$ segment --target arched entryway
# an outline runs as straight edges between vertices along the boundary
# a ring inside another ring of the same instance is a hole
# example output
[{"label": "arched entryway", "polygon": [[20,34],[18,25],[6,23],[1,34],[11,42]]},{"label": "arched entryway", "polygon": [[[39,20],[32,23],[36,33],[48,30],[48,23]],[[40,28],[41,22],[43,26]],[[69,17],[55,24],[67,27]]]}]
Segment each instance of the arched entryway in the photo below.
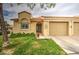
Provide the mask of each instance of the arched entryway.
[{"label": "arched entryway", "polygon": [[37,36],[42,35],[42,23],[37,23],[36,26],[36,30]]}]

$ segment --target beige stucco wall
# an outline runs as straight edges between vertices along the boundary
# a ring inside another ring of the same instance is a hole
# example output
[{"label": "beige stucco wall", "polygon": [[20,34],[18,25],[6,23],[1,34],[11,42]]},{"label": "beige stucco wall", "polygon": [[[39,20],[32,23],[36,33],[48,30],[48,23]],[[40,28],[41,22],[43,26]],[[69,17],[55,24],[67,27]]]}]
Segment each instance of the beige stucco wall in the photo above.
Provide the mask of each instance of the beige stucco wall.
[{"label": "beige stucco wall", "polygon": [[36,23],[38,22],[31,22],[30,25],[31,23],[30,27],[30,31],[36,34]]},{"label": "beige stucco wall", "polygon": [[30,19],[31,18],[31,14],[29,14],[26,12],[20,12],[22,13],[18,13],[18,17],[20,21],[21,19],[25,18]]},{"label": "beige stucco wall", "polygon": [[16,22],[13,22],[13,32],[17,33],[19,31],[19,27],[18,24],[20,23]]},{"label": "beige stucco wall", "polygon": [[13,28],[13,32],[16,33],[20,33],[18,32],[24,33],[22,32],[26,33],[29,33],[30,29],[31,28],[27,29],[21,29],[21,25],[20,27],[21,24],[19,22],[15,22],[15,26]]},{"label": "beige stucco wall", "polygon": [[[14,21],[13,30],[13,32],[17,33],[18,32],[30,33],[33,32],[36,34],[36,25],[37,21],[30,21],[34,19],[31,19],[32,15],[24,12],[23,13],[19,13],[18,16],[18,21]],[[67,31],[69,36],[75,35],[74,34],[74,30],[75,26],[74,28],[74,22],[79,22],[79,18],[77,17],[78,18],[72,17],[51,17],[47,16],[49,17],[44,17],[44,21],[42,23],[42,32],[44,33],[41,33],[45,36],[48,36],[50,31],[49,25],[50,27],[49,23],[50,25],[50,22],[67,22],[68,24],[68,31]],[[23,18],[27,20],[29,23],[29,29],[21,29],[21,23]],[[77,27],[78,27],[78,26],[77,25]]]},{"label": "beige stucco wall", "polygon": [[[27,13],[26,13],[22,12],[24,13],[19,13],[18,16],[18,21],[16,21],[18,22],[14,21],[13,32],[18,33],[19,32],[24,33],[22,32],[27,33],[31,33],[32,32],[36,33],[36,29],[35,31],[36,27],[36,22],[32,22],[30,21],[31,19],[31,15]],[[21,23],[22,21],[26,22],[27,21],[29,22],[29,28],[27,29],[21,29]],[[26,20],[22,20],[25,19],[26,19]]]},{"label": "beige stucco wall", "polygon": [[[43,30],[45,31],[43,32],[45,35],[49,35],[48,31],[49,33],[50,31],[48,26],[48,29],[45,28],[45,25],[49,25],[50,24],[46,22],[68,22],[68,36],[71,36],[76,34],[74,32],[75,28],[74,30],[75,26],[74,28],[74,22],[79,22],[79,18],[69,17],[48,17],[46,18],[45,16],[45,20],[44,25],[45,23]],[[78,27],[79,26],[75,27],[78,28]],[[60,29],[59,28],[59,30],[60,30]],[[79,32],[79,31],[78,30],[78,32]],[[78,34],[77,33],[77,35],[78,35]]]},{"label": "beige stucco wall", "polygon": [[73,31],[73,21],[69,21],[69,31],[68,29],[69,36],[72,36],[74,34]]},{"label": "beige stucco wall", "polygon": [[44,21],[43,24],[43,34],[44,36],[48,36],[49,34],[49,21]]},{"label": "beige stucco wall", "polygon": [[36,27],[36,22],[30,22],[29,25],[29,29],[23,29],[19,28],[21,27],[19,22],[15,22],[14,24],[16,25],[13,27],[13,32],[16,33],[20,32],[23,33],[23,32],[26,33],[32,33],[32,32],[36,34],[36,29],[35,31]]}]

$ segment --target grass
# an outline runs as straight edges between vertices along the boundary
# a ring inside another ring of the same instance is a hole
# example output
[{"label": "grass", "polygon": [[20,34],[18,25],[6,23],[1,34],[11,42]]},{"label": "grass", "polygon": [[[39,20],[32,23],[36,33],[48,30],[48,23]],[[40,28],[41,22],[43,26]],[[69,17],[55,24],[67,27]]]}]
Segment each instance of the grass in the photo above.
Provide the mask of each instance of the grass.
[{"label": "grass", "polygon": [[2,36],[0,36],[0,51],[1,53],[2,45]]},{"label": "grass", "polygon": [[[10,44],[6,49],[5,47],[5,51],[10,51],[7,53],[9,53],[15,55],[62,55],[66,54],[61,47],[56,44],[53,40],[49,39],[37,39],[33,36],[24,36],[26,37],[22,37],[10,38]],[[2,39],[0,35],[0,48],[1,46],[2,42],[1,38]],[[1,53],[2,53],[2,52],[1,51]],[[13,53],[11,53],[11,52],[12,52]],[[4,52],[4,54],[5,54],[5,53]]]}]

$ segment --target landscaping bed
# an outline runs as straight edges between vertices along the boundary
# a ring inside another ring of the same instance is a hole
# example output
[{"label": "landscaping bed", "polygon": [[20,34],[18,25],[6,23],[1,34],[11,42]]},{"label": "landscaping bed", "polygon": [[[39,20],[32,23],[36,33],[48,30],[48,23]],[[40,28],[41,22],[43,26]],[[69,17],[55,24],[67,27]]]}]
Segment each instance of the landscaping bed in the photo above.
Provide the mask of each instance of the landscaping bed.
[{"label": "landscaping bed", "polygon": [[[19,33],[19,34],[20,35],[16,34],[18,36],[16,36],[12,33],[9,39],[10,39],[10,45],[6,48],[4,50],[5,52],[2,51],[0,53],[5,54],[19,55],[65,55],[66,54],[64,50],[56,44],[53,40],[49,39],[36,39],[35,35],[32,33],[28,34],[22,33],[24,34]],[[2,38],[0,35],[0,48],[2,43]],[[14,36],[13,37],[13,35],[14,35]],[[23,35],[24,35],[24,36],[23,37]],[[7,54],[6,52],[7,51]]]}]

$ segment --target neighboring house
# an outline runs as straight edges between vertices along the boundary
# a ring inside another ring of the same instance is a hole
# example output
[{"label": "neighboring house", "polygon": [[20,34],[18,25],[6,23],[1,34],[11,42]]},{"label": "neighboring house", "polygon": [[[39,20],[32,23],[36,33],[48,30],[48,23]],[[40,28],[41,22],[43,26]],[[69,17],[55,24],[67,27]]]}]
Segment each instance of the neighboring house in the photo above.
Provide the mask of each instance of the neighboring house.
[{"label": "neighboring house", "polygon": [[55,16],[43,16],[36,18],[32,17],[32,16],[29,12],[23,11],[19,13],[18,14],[18,18],[14,19],[12,19],[13,21],[13,32],[16,33],[21,32],[22,34],[22,32],[26,33],[30,33],[34,32],[36,34],[40,33],[38,34],[46,36],[50,35],[57,36],[57,35],[62,36],[68,36],[75,35],[79,35],[79,17],[61,17],[57,16],[59,17]]}]

